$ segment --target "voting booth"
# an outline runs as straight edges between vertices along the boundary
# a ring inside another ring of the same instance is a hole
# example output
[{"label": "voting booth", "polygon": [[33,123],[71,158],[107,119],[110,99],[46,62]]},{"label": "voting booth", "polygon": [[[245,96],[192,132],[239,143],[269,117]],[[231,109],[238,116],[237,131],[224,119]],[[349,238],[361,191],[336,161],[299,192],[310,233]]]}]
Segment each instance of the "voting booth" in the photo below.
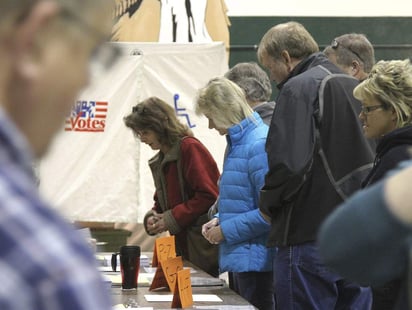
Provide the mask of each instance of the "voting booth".
[{"label": "voting booth", "polygon": [[210,78],[223,75],[228,69],[224,44],[220,42],[199,44],[132,43],[113,43],[123,51],[121,58],[110,71],[96,77],[91,86],[81,92],[61,131],[55,139],[47,155],[38,164],[38,173],[40,181],[40,192],[67,218],[72,221],[109,222],[142,222],[144,215],[153,205],[154,187],[148,161],[156,152],[136,139],[131,130],[124,125],[123,117],[130,113],[134,105],[150,96],[157,96],[170,104],[175,110],[180,120],[189,126],[196,136],[210,150],[221,170],[226,140],[215,131],[208,129],[207,119],[194,113],[193,105],[197,90],[205,85]]}]

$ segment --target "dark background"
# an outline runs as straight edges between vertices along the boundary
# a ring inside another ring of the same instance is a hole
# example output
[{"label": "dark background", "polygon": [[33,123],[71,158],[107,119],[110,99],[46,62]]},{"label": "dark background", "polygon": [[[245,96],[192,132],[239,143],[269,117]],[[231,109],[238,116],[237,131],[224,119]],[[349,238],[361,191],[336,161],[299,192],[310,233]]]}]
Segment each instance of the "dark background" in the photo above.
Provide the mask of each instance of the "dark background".
[{"label": "dark background", "polygon": [[[376,61],[380,60],[401,59],[412,57],[412,17],[230,17],[230,51],[229,66],[231,67],[239,62],[250,61],[257,61],[256,50],[261,38],[269,28],[277,24],[293,20],[302,23],[305,27],[312,35],[319,45],[321,51],[336,37],[343,34],[352,32],[365,34],[373,45],[375,50],[375,55]],[[274,86],[272,98],[277,92]]]}]

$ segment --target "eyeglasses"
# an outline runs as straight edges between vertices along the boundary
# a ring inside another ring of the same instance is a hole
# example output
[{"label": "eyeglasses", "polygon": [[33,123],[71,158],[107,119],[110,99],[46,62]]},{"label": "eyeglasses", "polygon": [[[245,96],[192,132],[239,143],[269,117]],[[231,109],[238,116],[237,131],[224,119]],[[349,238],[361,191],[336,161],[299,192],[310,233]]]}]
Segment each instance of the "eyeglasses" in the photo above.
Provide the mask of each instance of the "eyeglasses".
[{"label": "eyeglasses", "polygon": [[97,75],[101,73],[110,69],[117,61],[120,57],[122,53],[121,49],[118,46],[108,43],[109,40],[107,36],[87,22],[70,9],[63,6],[61,9],[62,16],[66,18],[73,19],[76,23],[78,25],[88,32],[93,36],[97,38],[100,43],[93,51],[91,56],[90,63],[90,71],[92,75]]},{"label": "eyeglasses", "polygon": [[371,112],[380,108],[382,108],[385,106],[383,105],[377,105],[373,106],[362,106],[361,111],[365,115],[370,113]]},{"label": "eyeglasses", "polygon": [[119,48],[109,43],[103,43],[96,47],[92,53],[89,66],[90,66],[90,70],[92,74],[97,74],[102,72],[107,71],[114,66],[114,65],[118,60],[120,58],[121,52]]},{"label": "eyeglasses", "polygon": [[339,46],[347,50],[359,58],[359,61],[360,59],[363,64],[364,62],[362,58],[359,54],[349,47],[344,45],[336,39],[333,39],[331,43],[331,47],[334,49],[338,49]]},{"label": "eyeglasses", "polygon": [[[92,76],[97,76],[102,73],[110,69],[116,62],[120,57],[122,53],[121,49],[117,46],[112,44],[108,44],[107,41],[109,41],[107,36],[91,25],[78,15],[69,8],[61,4],[60,13],[63,18],[71,19],[75,21],[77,26],[78,25],[95,37],[97,38],[100,43],[94,50],[91,55],[89,66],[89,69]],[[17,25],[23,22],[27,17],[30,13],[36,1],[31,1],[24,9],[21,13],[16,19],[16,23]]]}]

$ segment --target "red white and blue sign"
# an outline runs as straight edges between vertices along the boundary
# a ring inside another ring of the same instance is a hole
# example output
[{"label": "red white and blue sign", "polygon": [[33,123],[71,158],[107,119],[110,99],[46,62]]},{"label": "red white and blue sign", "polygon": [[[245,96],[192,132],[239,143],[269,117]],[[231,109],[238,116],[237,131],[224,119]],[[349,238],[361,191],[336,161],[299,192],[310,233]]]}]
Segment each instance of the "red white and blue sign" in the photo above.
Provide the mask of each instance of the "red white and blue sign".
[{"label": "red white and blue sign", "polygon": [[70,117],[66,118],[65,125],[65,131],[93,132],[104,132],[105,127],[106,123],[106,118],[108,110],[108,102],[102,101],[86,101],[78,100],[74,106],[71,113]]}]

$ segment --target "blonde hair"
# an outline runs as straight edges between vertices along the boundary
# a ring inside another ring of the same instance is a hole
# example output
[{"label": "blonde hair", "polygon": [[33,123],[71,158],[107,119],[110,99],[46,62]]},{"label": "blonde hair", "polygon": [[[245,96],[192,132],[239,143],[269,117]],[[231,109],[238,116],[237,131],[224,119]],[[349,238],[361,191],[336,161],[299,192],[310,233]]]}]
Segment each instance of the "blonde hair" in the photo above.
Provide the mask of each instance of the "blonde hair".
[{"label": "blonde hair", "polygon": [[248,104],[243,90],[233,82],[228,79],[223,77],[211,79],[206,86],[198,91],[197,99],[195,105],[195,111],[198,115],[203,114],[212,119],[216,126],[224,128],[228,128],[239,123],[244,119],[253,115],[253,110]]},{"label": "blonde hair", "polygon": [[412,124],[412,67],[409,59],[404,60],[378,61],[373,67],[367,79],[365,80],[356,87],[353,92],[355,98],[361,101],[375,99],[383,104],[383,108],[387,110],[393,108],[397,116],[397,128],[403,127]]}]

